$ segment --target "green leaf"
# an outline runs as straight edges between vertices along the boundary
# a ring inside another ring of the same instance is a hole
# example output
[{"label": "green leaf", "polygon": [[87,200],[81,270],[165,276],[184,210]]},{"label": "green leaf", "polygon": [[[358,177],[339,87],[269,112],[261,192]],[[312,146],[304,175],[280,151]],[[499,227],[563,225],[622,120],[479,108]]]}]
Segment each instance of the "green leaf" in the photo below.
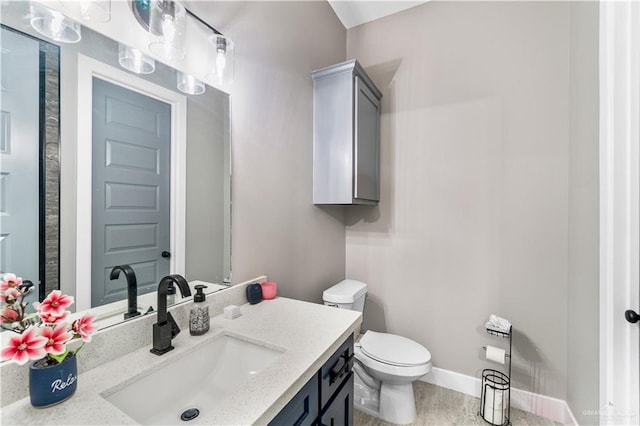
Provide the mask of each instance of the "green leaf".
[{"label": "green leaf", "polygon": [[58,363],[62,363],[65,359],[69,353],[69,349],[65,349],[65,352],[59,355],[49,354],[47,355],[56,361]]}]

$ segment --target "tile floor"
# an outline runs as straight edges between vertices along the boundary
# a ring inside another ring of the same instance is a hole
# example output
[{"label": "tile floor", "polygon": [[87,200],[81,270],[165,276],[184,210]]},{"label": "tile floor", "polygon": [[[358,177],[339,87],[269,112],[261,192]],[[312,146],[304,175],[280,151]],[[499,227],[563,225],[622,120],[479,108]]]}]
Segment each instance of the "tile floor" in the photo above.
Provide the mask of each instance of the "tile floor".
[{"label": "tile floor", "polygon": [[[417,413],[417,421],[413,424],[419,426],[436,425],[489,425],[478,415],[479,409],[479,399],[454,391],[420,381],[415,381],[414,385]],[[511,422],[513,426],[544,425],[561,425],[554,421],[512,408],[511,413]],[[373,417],[359,411],[354,412],[354,426],[386,426],[392,424]]]}]

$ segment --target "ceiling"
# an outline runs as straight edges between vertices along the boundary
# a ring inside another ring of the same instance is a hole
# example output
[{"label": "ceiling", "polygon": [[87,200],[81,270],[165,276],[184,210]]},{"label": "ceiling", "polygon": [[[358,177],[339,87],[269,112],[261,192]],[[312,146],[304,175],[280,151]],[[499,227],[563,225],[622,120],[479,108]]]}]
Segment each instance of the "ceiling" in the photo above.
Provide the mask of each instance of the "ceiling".
[{"label": "ceiling", "polygon": [[347,30],[348,29],[366,22],[372,21],[385,16],[393,14],[429,1],[430,0],[421,0],[407,1],[403,0],[389,1],[367,0],[328,0],[338,17]]}]

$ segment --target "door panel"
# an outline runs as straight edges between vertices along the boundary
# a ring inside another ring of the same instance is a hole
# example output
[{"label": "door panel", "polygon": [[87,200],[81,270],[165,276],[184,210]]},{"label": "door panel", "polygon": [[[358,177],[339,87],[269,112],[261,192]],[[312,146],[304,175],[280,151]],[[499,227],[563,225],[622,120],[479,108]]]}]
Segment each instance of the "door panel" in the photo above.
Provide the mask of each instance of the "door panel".
[{"label": "door panel", "polygon": [[123,209],[130,210],[150,210],[159,211],[159,186],[155,185],[142,185],[130,183],[126,183],[104,182],[105,196],[105,210],[119,210]]},{"label": "door panel", "polygon": [[378,168],[379,146],[379,113],[380,103],[373,94],[360,79],[356,76],[356,102],[355,167],[354,198],[366,200],[379,200]]},{"label": "door panel", "polygon": [[106,162],[106,166],[113,169],[117,168],[137,170],[142,172],[159,173],[158,167],[159,165],[159,151],[155,149],[110,140],[107,141]]},{"label": "door panel", "polygon": [[126,282],[124,277],[113,281],[109,279],[111,269],[116,265],[129,264],[136,273],[139,294],[155,291],[161,278],[169,273],[169,260],[160,256],[163,251],[170,251],[170,197],[171,105],[99,79],[93,78],[93,95],[92,234],[92,306],[98,306],[126,298]]},{"label": "door panel", "polygon": [[353,372],[350,372],[348,379],[345,379],[342,389],[337,393],[331,402],[324,410],[321,416],[320,423],[323,426],[353,426],[354,388],[354,379]]}]

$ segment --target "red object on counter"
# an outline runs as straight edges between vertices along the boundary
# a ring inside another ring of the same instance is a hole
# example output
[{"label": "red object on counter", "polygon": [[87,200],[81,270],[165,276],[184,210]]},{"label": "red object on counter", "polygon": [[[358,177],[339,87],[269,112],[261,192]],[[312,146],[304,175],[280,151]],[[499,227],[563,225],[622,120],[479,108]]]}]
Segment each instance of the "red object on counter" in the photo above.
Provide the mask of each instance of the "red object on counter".
[{"label": "red object on counter", "polygon": [[268,299],[272,299],[276,297],[277,289],[277,283],[275,282],[263,282],[265,283],[261,283],[263,299],[267,300]]}]

